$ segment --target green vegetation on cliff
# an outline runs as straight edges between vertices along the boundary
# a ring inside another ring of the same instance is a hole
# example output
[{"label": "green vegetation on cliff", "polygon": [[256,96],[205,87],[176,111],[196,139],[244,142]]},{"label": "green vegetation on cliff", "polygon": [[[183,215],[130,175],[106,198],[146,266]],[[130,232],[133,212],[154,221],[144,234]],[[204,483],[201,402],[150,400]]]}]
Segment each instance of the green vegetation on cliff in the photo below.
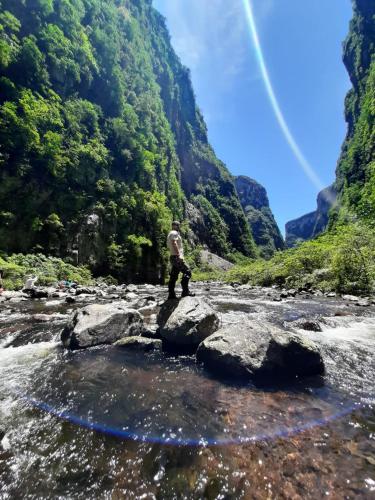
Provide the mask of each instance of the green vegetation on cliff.
[{"label": "green vegetation on cliff", "polygon": [[254,240],[258,248],[260,256],[264,258],[269,258],[278,250],[284,249],[285,245],[281,234],[271,210],[269,204],[267,193],[264,187],[254,180],[246,176],[239,176],[235,178],[235,184],[240,201],[253,234]]},{"label": "green vegetation on cliff", "polygon": [[0,0],[0,252],[33,252],[62,257],[75,264],[88,264],[95,273],[111,274],[121,279],[141,279],[151,281],[162,280],[166,269],[165,235],[173,218],[183,218],[187,199],[198,205],[209,218],[209,226],[216,220],[220,222],[221,234],[202,236],[200,243],[211,245],[223,255],[233,250],[254,257],[256,249],[229,172],[216,157],[208,142],[205,122],[196,106],[188,69],[182,66],[172,48],[164,20],[152,7],[151,0]]},{"label": "green vegetation on cliff", "polygon": [[[290,287],[310,287],[343,292],[367,294],[375,292],[375,131],[374,127],[375,113],[375,3],[367,0],[353,0],[354,15],[348,37],[344,44],[344,61],[348,70],[353,86],[347,96],[345,106],[348,130],[336,171],[336,180],[334,189],[337,194],[337,204],[331,209],[328,230],[320,236],[310,241],[302,243],[296,248],[275,254],[269,261],[260,260],[237,265],[224,276],[227,280],[266,286],[274,284]],[[312,226],[316,225],[316,214],[312,213],[302,219],[312,218]]]},{"label": "green vegetation on cliff", "polygon": [[331,226],[337,222],[350,222],[358,219],[365,220],[370,224],[374,224],[375,218],[375,130],[374,126],[375,114],[375,3],[364,0],[353,0],[354,16],[351,22],[350,32],[344,44],[344,60],[353,86],[346,97],[345,110],[348,130],[336,172],[336,187],[339,194],[339,204],[337,210],[331,217]]}]

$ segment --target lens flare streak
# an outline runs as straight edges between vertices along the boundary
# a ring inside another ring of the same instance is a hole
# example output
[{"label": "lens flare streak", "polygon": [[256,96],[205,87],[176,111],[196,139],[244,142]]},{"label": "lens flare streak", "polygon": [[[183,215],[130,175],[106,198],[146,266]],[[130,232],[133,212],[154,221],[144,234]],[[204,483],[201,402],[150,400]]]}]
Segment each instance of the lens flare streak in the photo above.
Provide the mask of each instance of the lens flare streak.
[{"label": "lens flare streak", "polygon": [[361,404],[353,404],[346,408],[343,408],[332,414],[319,419],[315,419],[298,426],[281,428],[269,433],[260,434],[249,436],[240,436],[237,438],[220,438],[216,439],[210,438],[182,438],[178,439],[167,437],[151,435],[145,435],[141,433],[125,430],[97,422],[93,422],[64,410],[58,409],[45,402],[36,400],[24,394],[18,394],[18,397],[33,407],[61,419],[86,429],[116,437],[120,439],[129,439],[135,441],[146,443],[156,443],[164,445],[201,447],[211,446],[234,445],[242,445],[262,441],[272,441],[278,438],[286,438],[294,436],[317,427],[323,426],[366,406]]},{"label": "lens flare streak", "polygon": [[322,190],[324,186],[320,179],[300,149],[289,128],[276,97],[268,71],[258,35],[255,19],[251,2],[251,0],[242,0],[247,20],[250,30],[258,62],[269,99],[279,125],[293,153],[307,176],[318,190]]}]

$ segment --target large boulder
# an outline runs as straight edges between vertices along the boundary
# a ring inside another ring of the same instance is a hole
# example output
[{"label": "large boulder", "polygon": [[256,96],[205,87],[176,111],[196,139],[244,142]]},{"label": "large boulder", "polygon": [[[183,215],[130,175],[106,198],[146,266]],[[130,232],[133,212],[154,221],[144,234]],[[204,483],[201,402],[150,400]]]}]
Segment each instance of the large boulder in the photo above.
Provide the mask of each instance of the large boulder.
[{"label": "large boulder", "polygon": [[158,318],[158,322],[160,329],[160,335],[164,342],[170,345],[179,346],[184,346],[192,348],[196,347],[206,338],[211,335],[218,329],[220,322],[219,317],[208,302],[200,298],[187,296],[178,301],[176,300],[167,301],[161,308]]},{"label": "large boulder", "polygon": [[125,304],[119,302],[110,304],[93,304],[85,307],[75,312],[70,322],[62,331],[61,338],[64,346],[71,349],[80,349],[102,344],[112,344],[123,337],[140,335],[142,333],[143,321],[141,314],[137,311],[133,309],[129,309]]},{"label": "large boulder", "polygon": [[302,336],[284,331],[270,324],[264,323],[252,322],[244,324],[226,326],[203,341],[197,351],[197,359],[202,362],[210,369],[224,375],[254,378],[272,375],[291,376],[303,376],[320,375],[324,373],[324,365],[319,348],[313,342]]}]

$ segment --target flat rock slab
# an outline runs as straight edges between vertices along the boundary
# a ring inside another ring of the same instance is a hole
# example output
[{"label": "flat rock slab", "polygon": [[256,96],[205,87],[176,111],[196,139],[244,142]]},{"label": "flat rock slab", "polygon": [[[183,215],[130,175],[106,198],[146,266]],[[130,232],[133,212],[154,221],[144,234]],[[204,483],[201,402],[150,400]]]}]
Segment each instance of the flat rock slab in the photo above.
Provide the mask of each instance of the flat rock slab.
[{"label": "flat rock slab", "polygon": [[75,312],[71,320],[62,332],[61,337],[64,346],[73,350],[80,349],[103,344],[112,344],[123,337],[140,335],[143,327],[143,319],[139,312],[133,309],[128,308],[125,304],[119,302],[110,304],[95,304],[89,305]]},{"label": "flat rock slab", "polygon": [[144,337],[136,336],[128,337],[116,341],[114,345],[120,347],[126,348],[134,350],[146,351],[157,350],[162,350],[162,340],[158,339],[153,339]]},{"label": "flat rock slab", "polygon": [[324,364],[318,347],[308,339],[303,336],[286,332],[270,324],[252,322],[248,324],[230,325],[219,330],[201,343],[197,351],[197,359],[210,369],[226,376],[253,378],[272,375],[279,376],[303,376],[320,375],[324,373]]},{"label": "flat rock slab", "polygon": [[213,334],[219,328],[220,322],[218,315],[207,301],[196,297],[185,297],[179,300],[171,300],[166,302],[161,308],[158,318],[158,323],[160,327],[160,336],[166,343],[177,346],[187,346],[192,347],[197,346],[206,338]]}]

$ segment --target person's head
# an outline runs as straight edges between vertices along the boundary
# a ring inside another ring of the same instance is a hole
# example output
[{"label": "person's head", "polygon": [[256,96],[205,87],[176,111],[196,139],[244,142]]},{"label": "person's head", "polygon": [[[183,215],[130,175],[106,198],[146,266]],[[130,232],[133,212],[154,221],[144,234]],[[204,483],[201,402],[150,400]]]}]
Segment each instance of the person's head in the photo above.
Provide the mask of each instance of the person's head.
[{"label": "person's head", "polygon": [[175,220],[175,221],[172,222],[172,229],[178,231],[180,230],[180,222]]}]

